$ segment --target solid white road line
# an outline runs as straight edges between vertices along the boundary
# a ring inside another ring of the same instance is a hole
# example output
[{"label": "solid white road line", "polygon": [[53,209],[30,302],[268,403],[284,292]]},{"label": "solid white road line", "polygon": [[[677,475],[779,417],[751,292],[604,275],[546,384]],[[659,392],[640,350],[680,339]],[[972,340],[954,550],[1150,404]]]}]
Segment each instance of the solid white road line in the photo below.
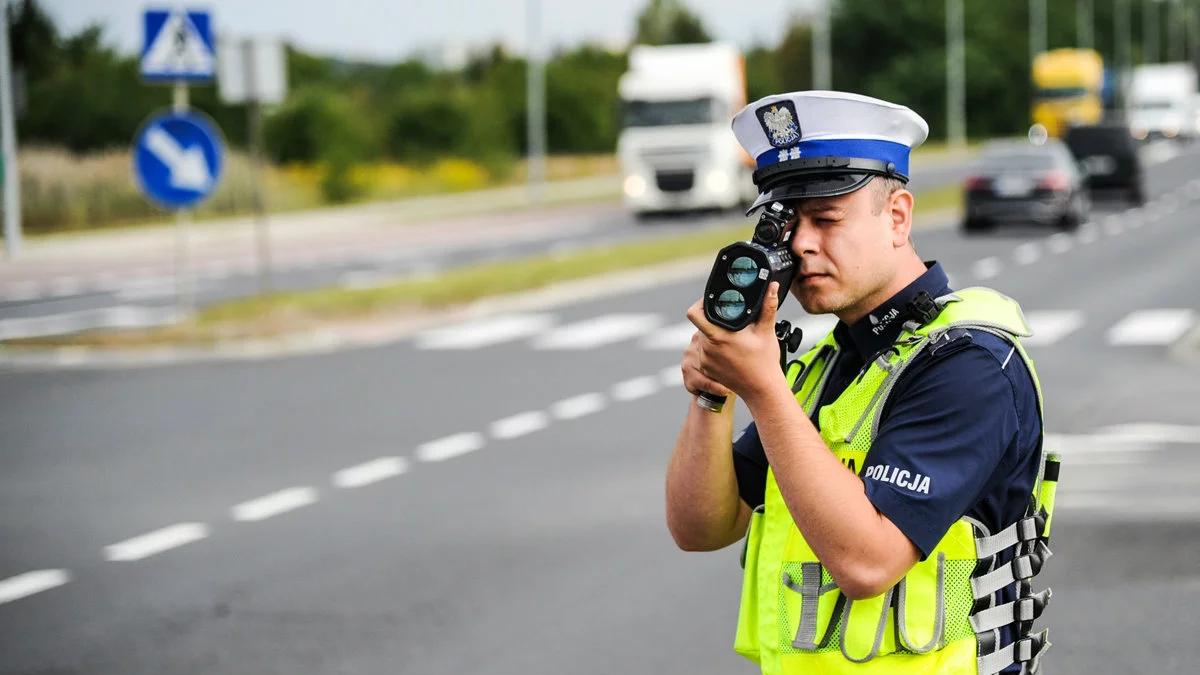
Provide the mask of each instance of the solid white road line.
[{"label": "solid white road line", "polygon": [[399,457],[390,456],[382,457],[340,470],[333,474],[332,482],[336,486],[342,488],[357,488],[400,475],[408,471],[409,464],[407,459]]},{"label": "solid white road line", "polygon": [[7,579],[0,580],[0,604],[13,601],[63,585],[70,581],[71,577],[69,571],[58,569],[47,569],[27,572]]},{"label": "solid white road line", "polygon": [[1196,320],[1192,309],[1151,309],[1132,312],[1111,328],[1107,334],[1108,343],[1115,345],[1166,345],[1174,342],[1184,335]]},{"label": "solid white road line", "polygon": [[311,487],[295,487],[278,491],[262,497],[244,502],[234,506],[231,512],[234,520],[242,522],[251,522],[260,521],[289,511],[309,505],[317,501],[317,491]]},{"label": "solid white road line", "polygon": [[1084,322],[1083,312],[1070,310],[1059,311],[1055,310],[1039,310],[1026,312],[1026,318],[1032,330],[1033,335],[1021,341],[1028,346],[1053,344],[1062,338],[1078,329]]},{"label": "solid white road line", "polygon": [[55,296],[69,296],[79,294],[84,288],[83,283],[76,277],[69,276],[56,278],[49,283],[49,294]]},{"label": "solid white road line", "polygon": [[43,297],[44,293],[37,282],[31,281],[18,281],[6,286],[3,292],[3,298],[7,301],[15,302],[32,300]]},{"label": "solid white road line", "polygon": [[516,438],[546,428],[550,422],[549,415],[542,411],[529,411],[498,420],[492,423],[489,428],[490,434],[495,438],[502,440]]},{"label": "solid white road line", "polygon": [[352,290],[360,290],[374,288],[393,282],[397,278],[394,273],[382,270],[359,270],[343,273],[339,278],[338,283],[340,287]]},{"label": "solid white road line", "polygon": [[463,432],[425,443],[416,449],[416,456],[419,461],[428,462],[443,461],[481,449],[484,445],[484,436],[477,432]]},{"label": "solid white road line", "polygon": [[417,348],[435,350],[474,349],[532,336],[545,331],[555,322],[551,315],[533,314],[511,314],[472,321],[426,332],[417,336],[416,341]]},{"label": "solid white road line", "polygon": [[1013,259],[1016,264],[1023,266],[1031,264],[1040,259],[1041,255],[1041,249],[1037,242],[1026,242],[1014,248]]},{"label": "solid white road line", "polygon": [[589,349],[640,336],[653,330],[661,324],[662,318],[656,314],[611,314],[562,326],[534,339],[533,344],[534,349],[549,350],[568,350]]},{"label": "solid white road line", "polygon": [[1103,227],[1105,231],[1109,236],[1113,236],[1121,234],[1124,230],[1124,225],[1120,216],[1116,214],[1113,214],[1106,217],[1103,222]]},{"label": "solid white road line", "polygon": [[206,538],[209,533],[208,527],[201,523],[182,523],[170,526],[114,544],[105,547],[105,558],[110,561],[136,561]]},{"label": "solid white road line", "polygon": [[687,348],[697,329],[689,320],[684,322],[660,329],[643,338],[640,343],[641,348],[655,350],[677,350],[681,351]]},{"label": "solid white road line", "polygon": [[148,307],[123,305],[112,307],[105,307],[51,315],[0,320],[0,340],[62,334],[97,328],[126,328],[158,326],[173,323],[181,317],[176,307]]},{"label": "solid white road line", "polygon": [[601,411],[607,406],[607,400],[603,394],[595,392],[575,396],[555,403],[550,408],[551,414],[556,418],[562,420],[574,419]]},{"label": "solid white road line", "polygon": [[972,274],[976,280],[984,280],[993,278],[997,276],[1003,268],[1003,262],[998,258],[993,256],[977,260],[972,267]]},{"label": "solid white road line", "polygon": [[654,394],[660,387],[659,381],[651,376],[643,376],[620,382],[613,386],[612,391],[613,398],[618,401],[630,401],[638,399]]},{"label": "solid white road line", "polygon": [[1047,241],[1047,247],[1051,253],[1058,254],[1067,253],[1073,246],[1073,241],[1070,235],[1060,232],[1050,236]]}]

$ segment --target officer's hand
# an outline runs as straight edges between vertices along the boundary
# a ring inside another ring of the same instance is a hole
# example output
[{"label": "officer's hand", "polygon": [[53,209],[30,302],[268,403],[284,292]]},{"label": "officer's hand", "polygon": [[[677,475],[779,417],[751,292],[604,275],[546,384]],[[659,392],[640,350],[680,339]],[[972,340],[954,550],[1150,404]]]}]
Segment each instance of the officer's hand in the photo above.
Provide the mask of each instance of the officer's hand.
[{"label": "officer's hand", "polygon": [[[702,299],[688,309],[688,318],[698,329],[699,335],[693,339],[693,348],[689,348],[689,353],[695,353],[697,358],[696,370],[704,377],[715,383],[720,383],[744,399],[775,386],[784,379],[779,364],[779,344],[774,329],[778,300],[779,284],[773,281],[764,300],[761,314],[754,323],[739,331],[729,331],[708,321],[704,314]],[[722,393],[709,390],[715,394]]]},{"label": "officer's hand", "polygon": [[681,366],[684,386],[692,395],[698,395],[703,392],[718,396],[727,396],[731,393],[728,388],[710,378],[702,372],[701,365],[703,358],[702,350],[705,340],[704,335],[698,331],[693,334],[690,344],[684,353]]}]

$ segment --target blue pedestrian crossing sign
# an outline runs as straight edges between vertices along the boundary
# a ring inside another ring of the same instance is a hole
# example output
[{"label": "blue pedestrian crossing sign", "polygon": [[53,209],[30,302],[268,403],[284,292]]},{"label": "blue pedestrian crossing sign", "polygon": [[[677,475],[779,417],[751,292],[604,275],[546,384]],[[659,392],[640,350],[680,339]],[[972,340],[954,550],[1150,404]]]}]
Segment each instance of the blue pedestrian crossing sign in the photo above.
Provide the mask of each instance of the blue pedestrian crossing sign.
[{"label": "blue pedestrian crossing sign", "polygon": [[140,187],[149,199],[168,209],[180,209],[192,206],[209,196],[216,187],[221,172],[223,160],[223,147],[219,130],[206,116],[193,112],[170,111],[153,115],[143,125],[135,137],[133,150],[134,172]]},{"label": "blue pedestrian crossing sign", "polygon": [[143,44],[140,61],[140,71],[143,79],[154,82],[173,81],[191,81],[208,82],[214,78],[216,66],[215,45],[210,16],[207,12],[176,10],[146,10],[143,16]]}]

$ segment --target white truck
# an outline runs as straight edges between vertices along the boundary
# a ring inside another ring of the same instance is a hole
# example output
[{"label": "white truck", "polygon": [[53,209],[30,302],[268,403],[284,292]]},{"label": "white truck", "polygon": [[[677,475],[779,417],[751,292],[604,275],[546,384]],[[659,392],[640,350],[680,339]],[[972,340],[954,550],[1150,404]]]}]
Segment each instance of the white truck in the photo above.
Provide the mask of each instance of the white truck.
[{"label": "white truck", "polygon": [[749,202],[757,193],[751,181],[752,163],[731,132],[731,119],[746,103],[744,71],[741,53],[732,45],[711,43],[703,44],[660,46],[634,46],[629,55],[629,70],[623,74],[618,84],[624,122],[618,141],[617,153],[623,176],[624,203],[636,215],[697,209],[729,209]]},{"label": "white truck", "polygon": [[1164,63],[1139,66],[1133,69],[1128,91],[1130,129],[1135,138],[1142,140],[1159,138],[1188,140],[1200,137],[1200,110],[1197,106],[1198,86],[1197,72],[1190,63]]}]

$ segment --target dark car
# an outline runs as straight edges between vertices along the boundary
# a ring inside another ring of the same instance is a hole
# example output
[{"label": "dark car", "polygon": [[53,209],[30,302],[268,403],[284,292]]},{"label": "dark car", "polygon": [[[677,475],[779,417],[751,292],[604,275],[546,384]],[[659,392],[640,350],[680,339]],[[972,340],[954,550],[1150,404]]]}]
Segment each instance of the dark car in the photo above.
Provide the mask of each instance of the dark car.
[{"label": "dark car", "polygon": [[965,219],[962,228],[969,233],[984,231],[1001,224],[1025,224],[1072,230],[1088,219],[1090,202],[1082,176],[1069,150],[1059,141],[1051,139],[1040,145],[1034,145],[1024,141],[996,142],[987,145],[981,152],[977,169],[965,182]]},{"label": "dark car", "polygon": [[1145,202],[1144,175],[1139,157],[1137,144],[1126,125],[1113,123],[1099,125],[1075,127],[1069,130],[1065,139],[1067,145],[1086,175],[1085,183],[1093,195],[1117,193],[1138,206]]}]

